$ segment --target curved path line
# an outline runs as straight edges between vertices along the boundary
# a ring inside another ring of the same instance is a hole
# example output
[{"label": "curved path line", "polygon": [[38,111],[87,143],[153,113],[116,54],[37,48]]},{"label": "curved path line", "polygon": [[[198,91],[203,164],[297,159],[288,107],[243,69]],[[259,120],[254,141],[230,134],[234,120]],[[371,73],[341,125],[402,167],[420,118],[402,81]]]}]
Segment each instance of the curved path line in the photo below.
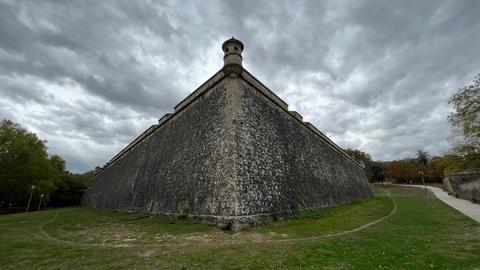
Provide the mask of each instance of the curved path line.
[{"label": "curved path line", "polygon": [[[328,234],[324,235],[305,237],[300,238],[280,239],[269,239],[262,242],[292,242],[297,241],[316,240],[324,238],[327,238],[339,236],[354,233],[363,230],[380,222],[381,222],[396,213],[397,207],[397,205],[395,201],[388,190],[386,190],[388,194],[387,194],[390,198],[392,201],[394,206],[391,212],[385,216],[381,218],[365,224],[356,228],[349,230],[348,230],[341,232]],[[251,241],[252,243],[255,242],[261,242],[259,241]],[[244,242],[248,243],[248,240]]]},{"label": "curved path line", "polygon": [[53,222],[58,218],[59,214],[58,210],[56,210],[55,213],[54,217],[47,221],[42,223],[37,227],[42,235],[49,240],[59,243],[73,246],[86,247],[108,247],[112,248],[121,247],[133,247],[133,245],[114,245],[102,243],[103,244],[94,244],[80,243],[67,240],[63,240],[55,237],[51,235],[47,232],[45,231],[44,226]]},{"label": "curved path line", "polygon": [[397,210],[397,205],[389,190],[385,190],[393,203],[393,208],[390,213],[385,216],[350,230],[322,235],[305,237],[284,239],[276,239],[254,240],[247,241],[229,240],[205,242],[191,243],[174,243],[152,244],[145,244],[141,245],[137,244],[108,244],[104,243],[98,244],[93,244],[81,243],[60,239],[53,236],[44,230],[44,226],[55,221],[59,215],[58,211],[55,212],[55,216],[51,219],[39,225],[38,228],[41,234],[47,239],[58,243],[82,247],[95,247],[118,248],[141,247],[157,247],[180,246],[192,246],[197,244],[204,245],[216,245],[218,246],[223,245],[246,244],[263,243],[286,242],[294,242],[316,240],[340,236],[358,232],[381,222],[395,214]]}]

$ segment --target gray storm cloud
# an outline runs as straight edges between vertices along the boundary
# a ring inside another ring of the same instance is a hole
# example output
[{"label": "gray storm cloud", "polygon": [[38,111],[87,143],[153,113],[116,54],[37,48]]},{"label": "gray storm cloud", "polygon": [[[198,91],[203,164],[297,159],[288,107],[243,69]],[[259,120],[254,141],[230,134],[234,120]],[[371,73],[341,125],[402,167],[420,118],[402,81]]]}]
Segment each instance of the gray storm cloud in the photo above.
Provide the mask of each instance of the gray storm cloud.
[{"label": "gray storm cloud", "polygon": [[84,1],[0,1],[0,117],[15,121],[47,140],[50,151],[65,158],[69,169],[76,172],[86,171],[106,161],[192,91],[222,66],[221,42],[234,35],[245,43],[244,59],[245,67],[312,123],[343,147],[354,147],[370,153],[375,159],[388,160],[413,156],[416,149],[423,148],[436,155],[447,149],[450,128],[446,118],[450,109],[447,103],[449,96],[480,73],[478,49],[480,45],[480,1],[302,1],[298,2],[236,1],[186,1],[182,2]]}]

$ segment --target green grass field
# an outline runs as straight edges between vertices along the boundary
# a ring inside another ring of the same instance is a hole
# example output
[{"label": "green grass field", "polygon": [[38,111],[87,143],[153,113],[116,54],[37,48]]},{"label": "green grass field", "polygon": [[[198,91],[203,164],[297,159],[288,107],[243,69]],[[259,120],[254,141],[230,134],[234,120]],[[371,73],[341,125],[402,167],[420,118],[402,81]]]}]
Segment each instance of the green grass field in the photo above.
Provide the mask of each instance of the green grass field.
[{"label": "green grass field", "polygon": [[26,218],[21,214],[0,216],[0,269],[170,269],[248,269],[277,268],[352,269],[480,269],[480,225],[434,198],[430,205],[422,188],[392,187],[375,188],[375,197],[360,202],[316,211],[305,211],[294,217],[270,224],[249,229],[236,233],[220,230],[212,226],[162,217],[80,208],[58,209],[29,214]]}]

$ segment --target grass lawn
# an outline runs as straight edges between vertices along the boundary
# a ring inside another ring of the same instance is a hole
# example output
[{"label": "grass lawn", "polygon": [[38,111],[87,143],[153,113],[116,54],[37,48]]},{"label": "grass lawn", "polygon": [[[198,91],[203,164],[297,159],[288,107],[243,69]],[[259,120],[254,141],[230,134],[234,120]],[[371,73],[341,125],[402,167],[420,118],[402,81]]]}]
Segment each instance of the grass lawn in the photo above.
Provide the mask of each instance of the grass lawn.
[{"label": "grass lawn", "polygon": [[0,269],[7,269],[175,269],[210,269],[297,268],[334,269],[480,269],[480,225],[435,198],[429,205],[423,189],[393,186],[375,187],[375,197],[360,202],[316,211],[305,211],[292,218],[234,233],[220,230],[212,226],[162,217],[80,208],[58,209],[29,214],[25,219],[22,214],[0,215]]}]

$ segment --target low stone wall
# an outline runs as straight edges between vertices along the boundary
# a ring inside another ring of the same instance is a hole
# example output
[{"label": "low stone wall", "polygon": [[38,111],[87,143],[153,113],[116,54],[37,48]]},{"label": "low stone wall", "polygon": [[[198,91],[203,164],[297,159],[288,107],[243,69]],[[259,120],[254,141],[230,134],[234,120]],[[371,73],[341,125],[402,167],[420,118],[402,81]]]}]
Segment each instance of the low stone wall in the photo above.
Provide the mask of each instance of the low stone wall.
[{"label": "low stone wall", "polygon": [[480,203],[480,179],[479,179],[472,182],[466,183],[459,186],[459,197],[470,200],[474,202]]},{"label": "low stone wall", "polygon": [[443,182],[447,190],[451,193],[455,195],[459,194],[460,190],[460,185],[474,181],[478,179],[480,179],[480,171],[464,171],[466,172],[461,172],[448,176],[444,178]]}]

